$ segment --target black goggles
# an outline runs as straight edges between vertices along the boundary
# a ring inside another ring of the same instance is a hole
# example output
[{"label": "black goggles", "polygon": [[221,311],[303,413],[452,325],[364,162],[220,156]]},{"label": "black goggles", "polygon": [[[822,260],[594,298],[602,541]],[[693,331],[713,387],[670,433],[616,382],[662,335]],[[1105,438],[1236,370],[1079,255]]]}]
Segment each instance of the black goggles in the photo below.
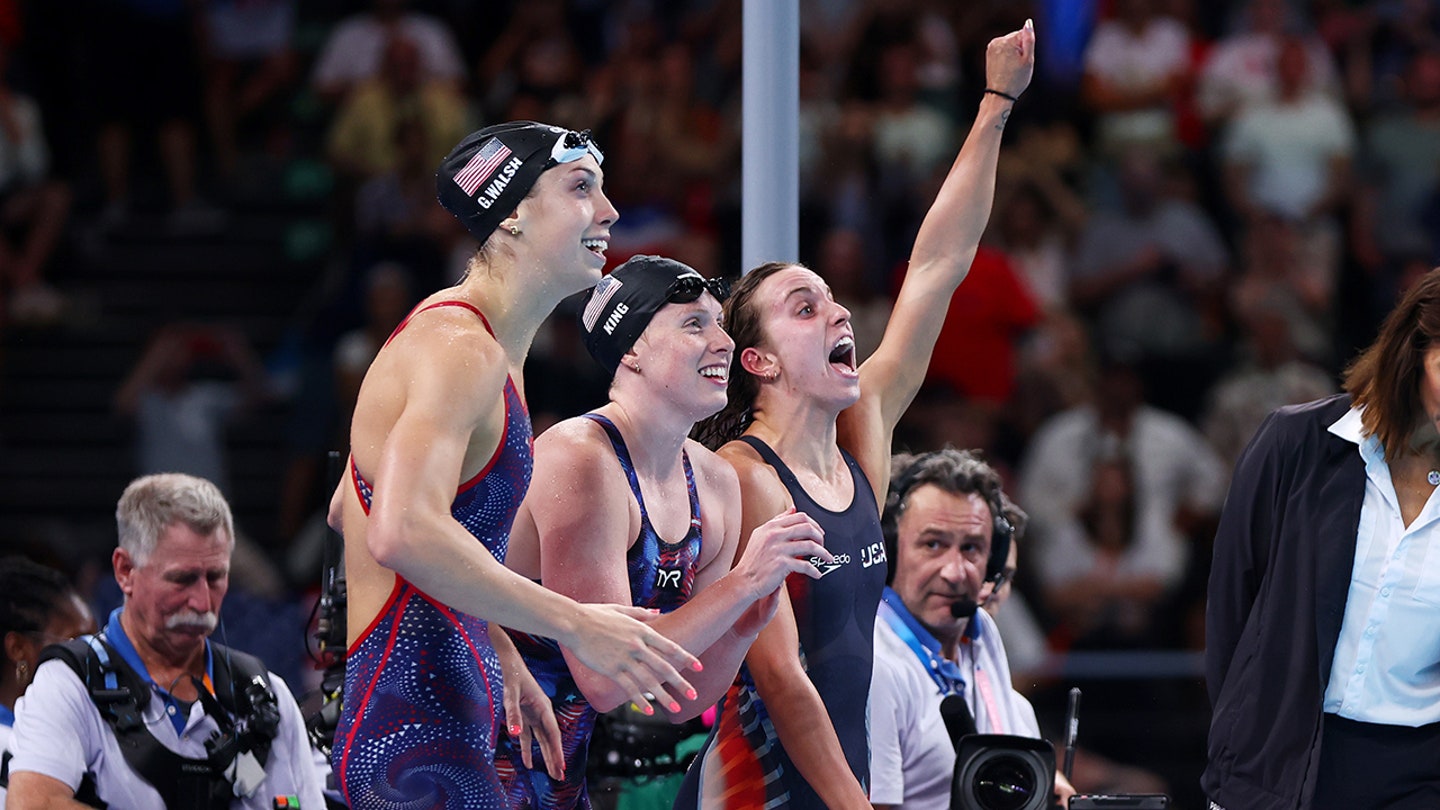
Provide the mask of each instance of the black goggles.
[{"label": "black goggles", "polygon": [[708,291],[720,302],[724,303],[730,292],[730,284],[723,279],[708,280],[696,275],[685,275],[673,281],[666,291],[666,302],[671,303],[689,303],[695,301],[704,293]]}]

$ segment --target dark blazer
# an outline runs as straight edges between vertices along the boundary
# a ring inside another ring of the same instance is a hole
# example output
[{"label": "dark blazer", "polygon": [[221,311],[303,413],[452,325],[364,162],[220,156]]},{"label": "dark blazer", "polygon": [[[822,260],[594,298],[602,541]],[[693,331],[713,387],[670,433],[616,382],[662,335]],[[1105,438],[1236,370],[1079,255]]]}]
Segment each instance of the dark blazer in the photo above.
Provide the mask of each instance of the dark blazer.
[{"label": "dark blazer", "polygon": [[1347,598],[1365,486],[1364,464],[1355,444],[1329,433],[1327,428],[1348,411],[1351,398],[1343,394],[1301,405],[1280,408],[1266,419],[1238,461],[1217,531],[1208,595],[1205,660],[1207,685],[1212,709],[1207,765],[1200,781],[1209,798],[1228,810],[1303,810],[1311,806],[1319,761],[1322,705]]}]

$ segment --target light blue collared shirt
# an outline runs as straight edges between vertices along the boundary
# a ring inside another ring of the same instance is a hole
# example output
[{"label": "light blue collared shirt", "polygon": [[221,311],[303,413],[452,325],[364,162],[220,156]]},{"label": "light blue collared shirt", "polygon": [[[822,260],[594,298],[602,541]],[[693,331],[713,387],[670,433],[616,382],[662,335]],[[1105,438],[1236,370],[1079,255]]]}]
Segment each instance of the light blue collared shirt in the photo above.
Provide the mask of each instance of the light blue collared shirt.
[{"label": "light blue collared shirt", "polygon": [[1433,494],[1410,526],[1405,527],[1383,448],[1376,437],[1364,435],[1360,410],[1354,408],[1328,428],[1331,433],[1355,444],[1365,464],[1366,480],[1349,591],[1324,700],[1324,711],[1362,722],[1414,727],[1440,721],[1440,499]]}]

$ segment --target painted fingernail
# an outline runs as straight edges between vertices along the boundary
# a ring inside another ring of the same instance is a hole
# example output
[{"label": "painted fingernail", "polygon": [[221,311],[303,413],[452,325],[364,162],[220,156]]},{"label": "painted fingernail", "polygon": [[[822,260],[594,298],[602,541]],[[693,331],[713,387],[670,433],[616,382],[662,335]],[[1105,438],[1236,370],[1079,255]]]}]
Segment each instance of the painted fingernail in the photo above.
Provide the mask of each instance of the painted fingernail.
[{"label": "painted fingernail", "polygon": [[1025,25],[1025,29],[1033,30],[1034,26],[1033,23],[1033,19],[1027,18]]},{"label": "painted fingernail", "polygon": [[517,724],[513,724],[509,726],[509,733],[514,736],[518,736],[521,731],[521,726]]},{"label": "painted fingernail", "polygon": [[649,716],[654,714],[654,710],[652,706],[647,706],[642,710],[645,715]]},{"label": "painted fingernail", "polygon": [[703,671],[703,664],[697,660],[693,665],[692,669],[695,671]]},{"label": "painted fingernail", "polygon": [[698,692],[693,688],[687,689],[686,695],[688,699],[693,700],[698,697]]},{"label": "painted fingernail", "polygon": [[680,703],[672,701],[669,706],[669,710],[673,713],[678,713],[681,709]]}]

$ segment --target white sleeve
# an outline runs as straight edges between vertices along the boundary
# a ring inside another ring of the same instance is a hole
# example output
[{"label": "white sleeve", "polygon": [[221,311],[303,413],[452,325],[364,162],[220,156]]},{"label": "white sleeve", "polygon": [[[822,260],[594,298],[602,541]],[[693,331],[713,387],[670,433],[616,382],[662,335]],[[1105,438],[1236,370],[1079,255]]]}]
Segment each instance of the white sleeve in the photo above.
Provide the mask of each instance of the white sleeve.
[{"label": "white sleeve", "polygon": [[[905,792],[901,730],[914,727],[913,717],[908,717],[903,683],[897,670],[885,655],[876,655],[869,699],[870,765],[871,784],[870,799],[873,804],[899,805],[903,800]],[[877,646],[877,652],[883,652],[883,648]]]},{"label": "white sleeve", "polygon": [[268,673],[281,715],[280,727],[269,758],[271,777],[269,794],[294,795],[300,798],[300,808],[322,808],[326,807],[323,789],[323,781],[311,750],[303,716],[296,701],[284,680],[273,673]]},{"label": "white sleeve", "polygon": [[67,664],[59,660],[49,660],[36,669],[35,678],[16,705],[16,720],[9,746],[14,756],[10,763],[10,773],[35,772],[63,782],[73,790],[78,789],[84,774],[98,753],[90,743],[96,741],[100,721],[98,713],[84,685]]}]

